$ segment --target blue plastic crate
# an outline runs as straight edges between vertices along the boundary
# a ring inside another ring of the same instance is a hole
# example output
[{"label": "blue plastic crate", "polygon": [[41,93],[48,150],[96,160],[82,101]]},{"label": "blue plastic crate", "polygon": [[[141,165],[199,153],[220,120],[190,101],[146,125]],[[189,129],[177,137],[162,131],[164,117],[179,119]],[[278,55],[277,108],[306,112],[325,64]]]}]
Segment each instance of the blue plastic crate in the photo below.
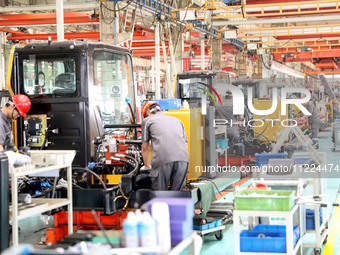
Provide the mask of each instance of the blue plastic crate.
[{"label": "blue plastic crate", "polygon": [[222,218],[221,220],[217,220],[215,223],[215,227],[219,227],[222,226]]},{"label": "blue plastic crate", "polygon": [[[251,230],[243,230],[240,234],[240,248],[241,252],[265,252],[282,253],[286,253],[286,226],[274,225],[257,225]],[[293,226],[293,242],[295,247],[299,239],[300,232],[298,226]]]},{"label": "blue plastic crate", "polygon": [[268,164],[269,159],[283,159],[288,158],[288,153],[284,152],[285,153],[259,153],[261,154],[256,153],[255,156],[255,165],[258,167],[262,167],[260,166],[264,165]]},{"label": "blue plastic crate", "polygon": [[[315,211],[311,209],[306,209],[306,230],[315,230]],[[319,209],[320,226],[322,223],[322,211],[323,210]]]},{"label": "blue plastic crate", "polygon": [[162,110],[176,110],[181,109],[181,99],[156,99],[158,100],[154,100],[154,101],[159,103]]},{"label": "blue plastic crate", "polygon": [[300,164],[305,165],[305,164],[309,165],[312,164],[312,159],[310,158],[295,158],[295,160],[296,164]]},{"label": "blue plastic crate", "polygon": [[222,220],[218,220],[213,222],[212,222],[202,225],[194,225],[194,230],[201,231],[202,231],[215,228],[221,226],[222,224]]},{"label": "blue plastic crate", "polygon": [[218,148],[223,150],[228,148],[228,139],[216,139],[216,143],[218,146]]}]

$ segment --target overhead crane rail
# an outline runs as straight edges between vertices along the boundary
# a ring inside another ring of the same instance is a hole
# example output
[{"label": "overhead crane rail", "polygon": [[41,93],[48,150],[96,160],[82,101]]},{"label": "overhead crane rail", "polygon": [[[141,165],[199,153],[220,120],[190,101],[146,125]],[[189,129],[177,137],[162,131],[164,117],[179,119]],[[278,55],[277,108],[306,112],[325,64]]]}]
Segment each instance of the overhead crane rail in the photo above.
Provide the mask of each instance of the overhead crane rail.
[{"label": "overhead crane rail", "polygon": [[[256,18],[275,16],[297,15],[314,14],[320,14],[335,13],[340,12],[339,4],[340,0],[322,0],[320,1],[314,1],[292,2],[281,2],[273,4],[249,4],[225,6],[216,6],[215,9],[219,14],[211,17],[216,20],[222,19],[243,18],[257,17]],[[197,10],[197,8],[189,8],[187,9],[175,9],[171,10],[173,17],[175,17],[177,13],[186,10]],[[206,8],[201,8],[198,10],[209,10]],[[220,15],[221,11],[225,11],[225,13]],[[200,16],[196,19],[202,19]]]},{"label": "overhead crane rail", "polygon": [[[287,36],[298,36],[315,35],[315,37],[322,37],[323,34],[332,35],[340,34],[340,24],[327,24],[325,25],[316,25],[304,26],[282,27],[261,28],[241,29],[237,29],[238,33],[237,38],[253,38],[266,37]],[[218,32],[230,31],[230,29],[222,29]]]},{"label": "overhead crane rail", "polygon": [[277,40],[265,41],[255,42],[259,45],[258,46],[257,48],[266,49],[280,49],[297,48],[297,50],[303,50],[303,48],[312,48],[309,50],[333,50],[331,49],[337,46],[340,46],[340,40],[338,39],[327,39],[319,38],[317,39],[305,39],[283,40]]}]

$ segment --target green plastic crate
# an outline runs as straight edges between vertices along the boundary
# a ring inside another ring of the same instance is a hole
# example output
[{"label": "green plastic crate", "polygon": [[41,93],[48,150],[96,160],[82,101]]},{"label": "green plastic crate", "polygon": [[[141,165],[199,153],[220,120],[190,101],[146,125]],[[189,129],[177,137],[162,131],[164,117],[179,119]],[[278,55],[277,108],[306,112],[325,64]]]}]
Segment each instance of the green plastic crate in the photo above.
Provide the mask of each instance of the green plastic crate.
[{"label": "green plastic crate", "polygon": [[[262,190],[245,190],[235,195],[235,210],[248,210],[271,211],[290,211],[294,206],[294,201],[295,191],[272,190],[268,191]],[[278,194],[278,197],[246,197],[240,196],[246,194],[253,194],[251,193],[264,194],[269,195]]]}]

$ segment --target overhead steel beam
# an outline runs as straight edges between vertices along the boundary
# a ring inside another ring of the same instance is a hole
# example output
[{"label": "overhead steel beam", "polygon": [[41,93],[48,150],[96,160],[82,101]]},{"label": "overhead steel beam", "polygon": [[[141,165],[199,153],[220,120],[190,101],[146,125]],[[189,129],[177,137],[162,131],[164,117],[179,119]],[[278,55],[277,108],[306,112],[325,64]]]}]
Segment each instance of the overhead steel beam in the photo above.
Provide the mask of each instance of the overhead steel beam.
[{"label": "overhead steel beam", "polygon": [[258,19],[238,20],[234,20],[232,17],[231,20],[215,21],[214,20],[214,25],[217,26],[225,26],[232,25],[236,26],[241,25],[250,25],[267,24],[290,23],[303,22],[322,21],[339,20],[339,14],[335,14],[337,15],[311,15],[299,17],[292,17],[274,18]]},{"label": "overhead steel beam", "polygon": [[311,71],[307,70],[304,72],[308,75],[320,75],[322,74],[327,75],[331,75],[340,74],[340,70],[328,71]]},{"label": "overhead steel beam", "polygon": [[[256,17],[257,18],[262,18],[283,16],[302,15],[316,14],[318,15],[323,14],[327,14],[336,13],[340,12],[339,4],[340,0],[322,0],[320,1],[295,1],[291,2],[265,3],[252,4],[250,5],[245,3],[245,1],[240,5],[218,6],[213,10],[205,8],[199,8],[200,11],[211,11],[213,20],[225,19],[246,18]],[[197,11],[197,8],[187,8],[183,9],[172,9],[171,11],[174,19],[180,12]],[[204,17],[198,17],[195,19],[204,19]]]},{"label": "overhead steel beam", "polygon": [[[56,13],[33,13],[29,14],[14,14],[0,15],[0,26],[16,26],[39,25],[44,24],[48,25],[52,24],[56,24],[57,17]],[[82,11],[80,12],[67,12],[63,13],[64,19],[64,23],[79,23],[98,22],[100,18],[90,18],[93,13],[92,11]]]},{"label": "overhead steel beam", "polygon": [[[47,4],[45,5],[34,5],[16,6],[12,6],[0,7],[0,12],[3,13],[23,12],[32,11],[38,11],[55,10],[57,5],[53,4]],[[96,3],[88,3],[64,4],[64,9],[67,10],[88,10],[99,9],[99,5],[96,1]]]},{"label": "overhead steel beam", "polygon": [[336,46],[340,46],[340,37],[339,35],[339,39],[319,39],[321,38],[315,39],[308,39],[286,40],[277,40],[265,41],[257,42],[258,45],[257,48],[268,49],[276,49],[280,48],[285,49],[293,47],[299,48],[302,50],[303,47],[310,48],[318,50],[327,49],[331,50],[331,47]]},{"label": "overhead steel beam", "polygon": [[[30,39],[41,40],[47,40],[50,36],[53,41],[57,40],[57,35],[56,33],[44,34],[29,34],[24,33],[22,34],[13,34],[12,36],[8,36],[6,40],[26,40]],[[100,38],[99,32],[80,32],[76,33],[65,33],[64,36],[65,39],[79,39],[84,38],[96,40],[99,40]]]},{"label": "overhead steel beam", "polygon": [[340,56],[340,48],[338,49],[334,49],[331,51],[323,51],[303,52],[293,52],[277,51],[272,53],[274,60],[281,62],[295,62],[312,61],[315,59],[328,59],[339,58]]},{"label": "overhead steel beam", "polygon": [[[325,25],[300,26],[281,27],[261,28],[239,29],[237,31],[238,33],[237,38],[253,38],[266,37],[289,36],[308,36],[312,35],[315,36],[320,35],[317,37],[323,37],[324,34],[330,35],[339,34],[340,32],[340,24],[329,24]],[[228,31],[231,29],[222,29],[218,31],[221,32]]]}]

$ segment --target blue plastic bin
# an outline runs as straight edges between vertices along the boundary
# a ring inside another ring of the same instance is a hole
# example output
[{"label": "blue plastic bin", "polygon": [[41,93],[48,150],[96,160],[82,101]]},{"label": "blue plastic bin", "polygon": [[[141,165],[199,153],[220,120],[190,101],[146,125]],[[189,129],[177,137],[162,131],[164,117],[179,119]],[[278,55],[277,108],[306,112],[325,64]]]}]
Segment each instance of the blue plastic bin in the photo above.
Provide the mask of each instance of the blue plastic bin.
[{"label": "blue plastic bin", "polygon": [[228,139],[216,139],[216,143],[218,146],[218,148],[223,150],[228,148]]},{"label": "blue plastic bin", "polygon": [[283,159],[288,158],[288,153],[284,152],[285,153],[259,153],[261,154],[256,153],[255,156],[255,165],[258,167],[262,167],[260,166],[264,165],[268,164],[269,159]]},{"label": "blue plastic bin", "polygon": [[216,220],[218,221],[214,221],[203,225],[194,225],[194,230],[201,231],[202,231],[215,228],[221,226],[222,226],[222,220]]},{"label": "blue plastic bin", "polygon": [[[315,230],[315,211],[311,209],[306,209],[306,230]],[[319,210],[320,226],[322,223],[322,211],[320,208]]]},{"label": "blue plastic bin", "polygon": [[305,165],[305,164],[309,165],[312,164],[312,159],[310,158],[295,158],[295,160],[296,164],[300,164]]},{"label": "blue plastic bin", "polygon": [[[265,252],[282,253],[286,253],[286,226],[274,225],[257,225],[251,230],[243,230],[240,234],[240,248],[241,252]],[[294,225],[293,230],[293,242],[295,247],[299,239],[299,227]],[[257,237],[260,235],[265,235],[262,237]]]},{"label": "blue plastic bin", "polygon": [[176,110],[181,109],[181,99],[157,99],[159,100],[154,100],[154,101],[159,103],[162,110]]}]

